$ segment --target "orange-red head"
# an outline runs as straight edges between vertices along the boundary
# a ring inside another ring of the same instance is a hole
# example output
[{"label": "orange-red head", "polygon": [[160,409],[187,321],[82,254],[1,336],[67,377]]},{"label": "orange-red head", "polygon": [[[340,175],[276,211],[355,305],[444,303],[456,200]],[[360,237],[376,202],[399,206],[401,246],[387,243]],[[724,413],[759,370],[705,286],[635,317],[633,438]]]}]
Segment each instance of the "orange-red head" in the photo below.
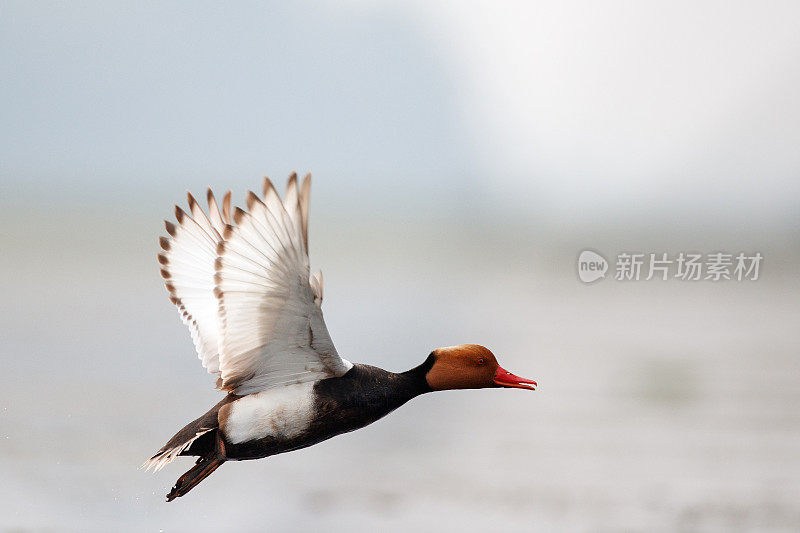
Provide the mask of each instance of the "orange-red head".
[{"label": "orange-red head", "polygon": [[425,378],[432,390],[469,389],[495,387],[521,388],[534,390],[537,385],[535,381],[519,377],[500,367],[493,353],[483,346],[470,344],[439,348],[433,351],[433,363]]}]

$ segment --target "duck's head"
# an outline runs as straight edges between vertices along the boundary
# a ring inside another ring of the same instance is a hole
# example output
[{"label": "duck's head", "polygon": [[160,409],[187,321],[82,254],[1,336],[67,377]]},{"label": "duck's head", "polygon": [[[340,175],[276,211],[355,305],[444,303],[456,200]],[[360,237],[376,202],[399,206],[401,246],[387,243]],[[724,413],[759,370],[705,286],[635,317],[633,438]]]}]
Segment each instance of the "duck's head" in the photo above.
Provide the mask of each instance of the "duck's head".
[{"label": "duck's head", "polygon": [[431,353],[432,363],[424,378],[432,390],[469,389],[495,387],[520,388],[534,390],[537,385],[535,381],[519,377],[504,369],[499,365],[493,353],[483,346],[471,344],[464,344],[455,346],[438,348]]}]

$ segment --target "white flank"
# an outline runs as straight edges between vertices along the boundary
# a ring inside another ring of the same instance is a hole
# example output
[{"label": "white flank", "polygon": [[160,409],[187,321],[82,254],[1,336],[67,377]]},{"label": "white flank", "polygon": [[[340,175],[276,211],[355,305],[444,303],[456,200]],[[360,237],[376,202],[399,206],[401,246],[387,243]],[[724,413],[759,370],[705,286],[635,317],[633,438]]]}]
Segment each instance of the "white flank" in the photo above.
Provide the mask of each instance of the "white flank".
[{"label": "white flank", "polygon": [[270,389],[243,397],[230,404],[230,411],[222,430],[228,441],[235,444],[268,437],[287,438],[295,437],[308,428],[313,414],[313,381]]}]

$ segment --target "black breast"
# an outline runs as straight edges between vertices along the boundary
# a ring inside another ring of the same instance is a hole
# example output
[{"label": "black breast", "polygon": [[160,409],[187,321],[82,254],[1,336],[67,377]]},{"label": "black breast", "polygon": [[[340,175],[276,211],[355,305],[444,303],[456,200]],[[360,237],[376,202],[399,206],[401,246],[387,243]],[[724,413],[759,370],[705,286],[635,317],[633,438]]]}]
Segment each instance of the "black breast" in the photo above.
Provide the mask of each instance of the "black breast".
[{"label": "black breast", "polygon": [[261,458],[310,446],[340,434],[361,428],[379,419],[418,395],[430,391],[424,376],[427,369],[425,364],[412,370],[398,374],[368,365],[355,364],[346,374],[340,377],[321,380],[314,385],[314,415],[307,430],[300,435],[286,440],[269,437],[236,445],[229,444],[226,453],[229,459],[237,460]]},{"label": "black breast", "polygon": [[409,373],[393,373],[373,366],[357,364],[341,378],[332,378],[319,381],[314,387],[316,416],[310,429],[325,434],[332,432],[337,434],[358,429],[379,419],[418,395],[429,390],[423,378],[421,382],[416,375]]}]

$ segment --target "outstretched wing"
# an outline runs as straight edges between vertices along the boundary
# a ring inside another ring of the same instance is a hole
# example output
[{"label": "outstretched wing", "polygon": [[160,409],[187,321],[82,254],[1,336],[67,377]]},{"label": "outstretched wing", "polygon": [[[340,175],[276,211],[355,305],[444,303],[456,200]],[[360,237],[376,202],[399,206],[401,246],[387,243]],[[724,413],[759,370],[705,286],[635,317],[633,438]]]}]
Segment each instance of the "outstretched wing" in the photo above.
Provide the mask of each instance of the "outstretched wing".
[{"label": "outstretched wing", "polygon": [[187,194],[191,216],[175,205],[177,225],[165,220],[165,225],[170,237],[160,237],[162,252],[158,255],[161,271],[170,299],[180,312],[182,320],[189,328],[200,360],[209,373],[219,374],[219,342],[221,338],[218,315],[218,302],[214,294],[214,278],[217,247],[222,238],[225,228],[230,222],[230,191],[225,195],[221,213],[210,188],[207,194],[209,210],[207,217],[191,194]]},{"label": "outstretched wing", "polygon": [[[269,180],[265,178],[263,199],[250,192],[247,198],[248,212],[237,208],[232,215],[236,225],[231,225],[224,208],[221,215],[210,206],[209,217],[192,209],[192,218],[178,209],[178,227],[167,227],[173,239],[166,241],[162,273],[166,279],[171,298],[192,330],[199,356],[210,373],[219,373],[217,386],[242,396],[272,387],[344,375],[353,365],[338,356],[324,322],[320,306],[322,299],[322,272],[309,277],[308,244],[308,215],[310,176],[306,176],[300,190],[294,173],[289,180],[283,203]],[[177,270],[171,265],[179,259],[183,268]],[[197,204],[190,198],[190,208]],[[176,249],[183,254],[169,253]]]}]

